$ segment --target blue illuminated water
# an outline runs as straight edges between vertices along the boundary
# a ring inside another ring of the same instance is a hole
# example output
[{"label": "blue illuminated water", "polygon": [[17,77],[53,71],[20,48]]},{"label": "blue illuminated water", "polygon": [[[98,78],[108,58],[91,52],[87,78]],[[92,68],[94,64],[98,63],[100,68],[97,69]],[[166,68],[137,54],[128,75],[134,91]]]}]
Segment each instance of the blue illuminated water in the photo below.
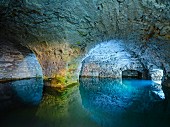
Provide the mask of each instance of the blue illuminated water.
[{"label": "blue illuminated water", "polygon": [[0,111],[6,109],[12,108],[16,106],[14,105],[35,105],[40,103],[41,101],[42,96],[43,92],[43,80],[40,78],[37,79],[33,78],[34,79],[23,80],[13,81],[4,83],[0,83]]},{"label": "blue illuminated water", "polygon": [[[147,80],[116,80],[108,78],[80,78],[80,86],[75,86],[71,88],[67,89],[63,91],[58,91],[52,88],[46,87],[43,88],[43,83],[42,79],[38,79],[24,80],[17,81],[0,84],[0,108],[5,110],[1,110],[1,114],[0,125],[2,127],[170,127],[170,107],[168,103],[170,99],[168,97],[170,92],[168,88],[163,89],[166,93],[166,98],[165,100],[157,98],[152,92],[151,85],[153,81]],[[8,113],[5,109],[9,108]]]}]

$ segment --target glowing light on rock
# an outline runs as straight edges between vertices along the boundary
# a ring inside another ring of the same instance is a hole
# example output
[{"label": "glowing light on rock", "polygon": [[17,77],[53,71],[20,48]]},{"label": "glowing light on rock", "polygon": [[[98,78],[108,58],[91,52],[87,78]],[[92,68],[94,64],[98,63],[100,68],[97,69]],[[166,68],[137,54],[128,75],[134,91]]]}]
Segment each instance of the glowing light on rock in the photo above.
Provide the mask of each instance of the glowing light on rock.
[{"label": "glowing light on rock", "polygon": [[154,70],[150,71],[151,79],[153,83],[152,84],[152,91],[154,95],[155,93],[155,97],[157,97],[159,99],[165,99],[165,95],[162,89],[162,85],[163,71],[162,69],[152,69]]},{"label": "glowing light on rock", "polygon": [[138,71],[142,73],[144,70],[144,69],[139,59],[137,58],[136,57],[133,52],[129,51],[126,46],[122,40],[110,40],[112,41],[104,42],[103,42],[97,45],[89,51],[89,52],[82,60],[82,65],[83,63],[81,74],[79,75],[84,76],[93,76],[118,78],[122,78],[122,71],[127,70],[134,70]]},{"label": "glowing light on rock", "polygon": [[24,77],[22,78],[35,77],[42,77],[43,73],[42,75],[42,69],[35,55],[36,54],[31,53],[27,55],[28,56],[23,57],[23,60],[19,62],[21,63],[18,64],[18,68],[17,69],[13,71],[13,77],[15,78]]}]

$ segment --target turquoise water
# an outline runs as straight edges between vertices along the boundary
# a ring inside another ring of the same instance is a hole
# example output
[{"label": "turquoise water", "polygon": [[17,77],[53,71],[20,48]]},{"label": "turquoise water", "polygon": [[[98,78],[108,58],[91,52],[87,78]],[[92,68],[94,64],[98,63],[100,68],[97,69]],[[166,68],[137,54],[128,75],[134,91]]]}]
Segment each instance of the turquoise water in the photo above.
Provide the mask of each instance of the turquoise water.
[{"label": "turquoise water", "polygon": [[80,86],[75,86],[64,91],[60,92],[52,88],[47,87],[43,87],[43,83],[42,79],[38,79],[24,80],[17,81],[0,84],[0,109],[1,113],[0,126],[3,127],[170,127],[170,117],[169,94],[169,88],[164,88],[166,98],[167,99],[163,100],[154,95],[152,92],[151,86],[152,82],[148,80],[117,80],[106,78],[99,79],[97,78],[80,78]]}]

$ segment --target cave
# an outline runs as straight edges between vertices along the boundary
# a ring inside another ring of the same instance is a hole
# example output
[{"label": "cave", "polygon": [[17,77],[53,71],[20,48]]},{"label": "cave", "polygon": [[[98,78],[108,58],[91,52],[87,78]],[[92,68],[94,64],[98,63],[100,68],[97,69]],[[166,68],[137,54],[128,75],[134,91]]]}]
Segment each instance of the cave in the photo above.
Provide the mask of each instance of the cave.
[{"label": "cave", "polygon": [[170,0],[84,0],[1,0],[0,3],[0,99],[0,125],[11,127],[15,126],[19,127],[32,126],[40,127],[47,126],[52,127],[59,126],[66,127],[70,126],[91,127],[121,127],[152,126],[157,127],[161,126],[165,127],[169,127],[170,123],[168,119],[170,114],[170,30]]},{"label": "cave", "polygon": [[134,70],[126,70],[122,72],[122,78],[124,79],[129,78],[131,78],[134,79],[132,78],[137,79],[142,79],[142,73],[138,71]]}]

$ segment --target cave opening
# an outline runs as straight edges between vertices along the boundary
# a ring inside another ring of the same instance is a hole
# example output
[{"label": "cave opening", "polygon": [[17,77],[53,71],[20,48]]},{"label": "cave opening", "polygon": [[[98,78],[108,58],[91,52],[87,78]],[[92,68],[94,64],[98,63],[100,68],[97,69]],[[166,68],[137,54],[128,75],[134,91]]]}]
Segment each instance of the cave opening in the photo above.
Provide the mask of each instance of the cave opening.
[{"label": "cave opening", "polygon": [[126,71],[122,71],[122,79],[142,79],[142,73],[136,70],[124,70]]}]

